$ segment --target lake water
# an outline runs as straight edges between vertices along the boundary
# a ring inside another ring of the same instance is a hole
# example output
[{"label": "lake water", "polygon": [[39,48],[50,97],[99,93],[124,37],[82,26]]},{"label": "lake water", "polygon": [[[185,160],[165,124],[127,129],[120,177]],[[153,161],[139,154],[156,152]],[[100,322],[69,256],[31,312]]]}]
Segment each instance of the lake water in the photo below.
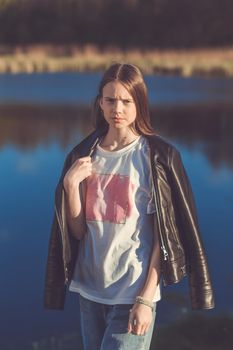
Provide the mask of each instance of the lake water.
[{"label": "lake water", "polygon": [[[36,341],[63,334],[79,333],[78,308],[78,296],[68,292],[65,311],[44,311],[43,306],[44,276],[53,207],[54,191],[66,153],[92,130],[90,114],[90,103],[95,95],[100,74],[62,74],[0,75],[0,161],[1,177],[0,186],[1,200],[0,241],[0,258],[2,273],[0,308],[0,349],[38,349]],[[215,292],[216,306],[215,310],[203,311],[212,317],[223,312],[233,315],[232,293],[233,289],[232,249],[233,245],[233,125],[233,81],[229,79],[187,79],[175,77],[157,77],[147,76],[152,122],[158,133],[171,142],[181,151],[182,157],[194,191],[202,235],[207,254]],[[158,303],[158,323],[167,323],[182,318],[185,313],[201,313],[190,309],[188,284],[186,278],[182,283],[162,289],[163,300]]]}]

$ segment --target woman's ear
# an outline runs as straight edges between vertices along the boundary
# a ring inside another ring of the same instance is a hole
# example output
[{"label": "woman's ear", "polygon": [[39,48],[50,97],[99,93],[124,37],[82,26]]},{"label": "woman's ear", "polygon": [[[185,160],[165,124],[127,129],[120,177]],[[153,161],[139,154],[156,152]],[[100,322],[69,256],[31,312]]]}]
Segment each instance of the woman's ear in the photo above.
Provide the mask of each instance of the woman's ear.
[{"label": "woman's ear", "polygon": [[99,98],[99,104],[101,111],[103,107],[103,99],[101,95]]}]

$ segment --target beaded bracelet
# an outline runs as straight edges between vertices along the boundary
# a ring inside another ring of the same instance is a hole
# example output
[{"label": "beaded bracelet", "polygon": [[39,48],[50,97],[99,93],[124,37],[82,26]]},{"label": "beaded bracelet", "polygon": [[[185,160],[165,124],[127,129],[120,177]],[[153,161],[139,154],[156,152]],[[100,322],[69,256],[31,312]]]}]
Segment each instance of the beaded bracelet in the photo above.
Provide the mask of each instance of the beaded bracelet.
[{"label": "beaded bracelet", "polygon": [[154,305],[152,304],[154,303],[147,300],[140,296],[137,296],[135,300],[136,303],[145,305],[151,308],[153,312]]}]

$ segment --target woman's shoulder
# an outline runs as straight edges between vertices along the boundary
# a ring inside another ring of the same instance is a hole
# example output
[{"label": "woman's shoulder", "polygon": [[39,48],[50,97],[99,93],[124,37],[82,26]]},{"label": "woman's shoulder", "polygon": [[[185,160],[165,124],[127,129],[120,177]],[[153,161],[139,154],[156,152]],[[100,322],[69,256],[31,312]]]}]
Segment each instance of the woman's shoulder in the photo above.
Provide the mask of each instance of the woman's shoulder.
[{"label": "woman's shoulder", "polygon": [[179,153],[179,151],[173,143],[165,137],[158,134],[153,134],[155,135],[147,135],[146,137],[148,141],[152,153],[155,153],[161,157],[165,157],[165,158],[169,157],[172,153]]}]

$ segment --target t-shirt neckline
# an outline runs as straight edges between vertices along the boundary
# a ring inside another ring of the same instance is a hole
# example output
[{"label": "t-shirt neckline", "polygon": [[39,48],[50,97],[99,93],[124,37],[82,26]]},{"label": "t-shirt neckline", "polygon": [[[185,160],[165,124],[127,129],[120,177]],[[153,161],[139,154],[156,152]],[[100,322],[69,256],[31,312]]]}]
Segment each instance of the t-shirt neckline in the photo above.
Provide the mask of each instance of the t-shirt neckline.
[{"label": "t-shirt neckline", "polygon": [[117,157],[128,152],[130,150],[138,143],[142,136],[143,135],[139,135],[137,138],[126,146],[121,149],[114,151],[110,151],[106,150],[99,145],[99,142],[97,145],[97,152],[100,156],[101,155],[108,157]]}]

